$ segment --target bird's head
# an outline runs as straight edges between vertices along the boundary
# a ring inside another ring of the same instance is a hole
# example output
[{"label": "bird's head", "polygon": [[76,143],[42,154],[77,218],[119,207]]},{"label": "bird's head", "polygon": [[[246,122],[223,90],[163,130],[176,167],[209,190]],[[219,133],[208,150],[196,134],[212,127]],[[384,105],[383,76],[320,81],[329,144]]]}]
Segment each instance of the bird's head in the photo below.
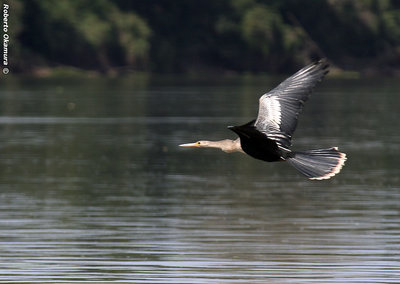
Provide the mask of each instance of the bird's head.
[{"label": "bird's head", "polygon": [[200,140],[202,141],[198,141],[193,143],[180,144],[179,146],[184,147],[192,147],[207,148],[211,147],[210,144],[211,141],[210,141]]}]

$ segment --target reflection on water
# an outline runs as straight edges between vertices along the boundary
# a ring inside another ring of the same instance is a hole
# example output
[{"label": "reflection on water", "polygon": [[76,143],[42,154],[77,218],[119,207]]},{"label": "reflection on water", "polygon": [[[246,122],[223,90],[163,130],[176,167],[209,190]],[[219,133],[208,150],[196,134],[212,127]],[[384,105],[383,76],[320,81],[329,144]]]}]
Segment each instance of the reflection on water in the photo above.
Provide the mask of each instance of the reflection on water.
[{"label": "reflection on water", "polygon": [[128,80],[93,80],[85,82],[30,81],[6,82],[0,88],[0,139],[0,229],[1,269],[0,282],[52,283],[56,282],[197,283],[398,283],[400,271],[400,127],[398,112],[400,86],[398,82],[344,81],[328,80],[320,86],[307,105],[295,136],[294,147],[298,149],[338,146],[350,157],[342,173],[330,181],[308,182],[288,165],[263,163],[238,153],[229,155],[216,150],[193,151],[179,148],[178,144],[206,138],[219,139],[235,136],[226,129],[227,125],[245,123],[256,113],[258,96],[273,85],[274,80],[237,80],[208,83],[192,81],[158,81],[139,84]]}]

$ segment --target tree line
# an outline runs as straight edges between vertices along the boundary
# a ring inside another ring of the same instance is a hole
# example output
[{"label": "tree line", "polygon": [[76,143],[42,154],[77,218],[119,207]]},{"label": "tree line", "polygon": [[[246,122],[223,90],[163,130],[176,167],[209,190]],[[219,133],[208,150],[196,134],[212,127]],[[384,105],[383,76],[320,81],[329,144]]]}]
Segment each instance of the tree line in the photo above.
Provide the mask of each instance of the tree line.
[{"label": "tree line", "polygon": [[341,69],[390,73],[398,72],[400,65],[400,2],[393,0],[235,0],[201,1],[179,0],[136,0],[132,1],[118,0],[58,0],[9,0],[10,64],[16,72],[34,72],[38,69],[66,66],[87,70],[95,70],[103,73],[131,71],[147,71],[160,73],[205,72],[289,72],[316,58],[325,57]]}]

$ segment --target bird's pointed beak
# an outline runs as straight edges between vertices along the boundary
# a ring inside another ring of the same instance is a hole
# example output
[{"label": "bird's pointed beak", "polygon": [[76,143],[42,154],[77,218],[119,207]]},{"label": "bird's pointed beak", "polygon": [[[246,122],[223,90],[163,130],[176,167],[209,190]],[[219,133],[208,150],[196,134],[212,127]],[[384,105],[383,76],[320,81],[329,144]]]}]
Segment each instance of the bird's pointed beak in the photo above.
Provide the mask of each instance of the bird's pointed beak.
[{"label": "bird's pointed beak", "polygon": [[183,147],[199,147],[199,144],[197,143],[187,143],[185,144],[181,144],[178,146]]}]

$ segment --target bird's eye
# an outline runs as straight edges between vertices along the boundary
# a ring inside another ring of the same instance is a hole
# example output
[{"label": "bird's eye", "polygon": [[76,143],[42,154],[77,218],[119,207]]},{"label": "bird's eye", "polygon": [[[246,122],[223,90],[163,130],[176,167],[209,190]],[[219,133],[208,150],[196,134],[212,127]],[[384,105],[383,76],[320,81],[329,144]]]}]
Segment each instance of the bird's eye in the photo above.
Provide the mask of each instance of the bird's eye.
[{"label": "bird's eye", "polygon": [[195,143],[198,145],[200,145],[202,143],[199,141]]}]

